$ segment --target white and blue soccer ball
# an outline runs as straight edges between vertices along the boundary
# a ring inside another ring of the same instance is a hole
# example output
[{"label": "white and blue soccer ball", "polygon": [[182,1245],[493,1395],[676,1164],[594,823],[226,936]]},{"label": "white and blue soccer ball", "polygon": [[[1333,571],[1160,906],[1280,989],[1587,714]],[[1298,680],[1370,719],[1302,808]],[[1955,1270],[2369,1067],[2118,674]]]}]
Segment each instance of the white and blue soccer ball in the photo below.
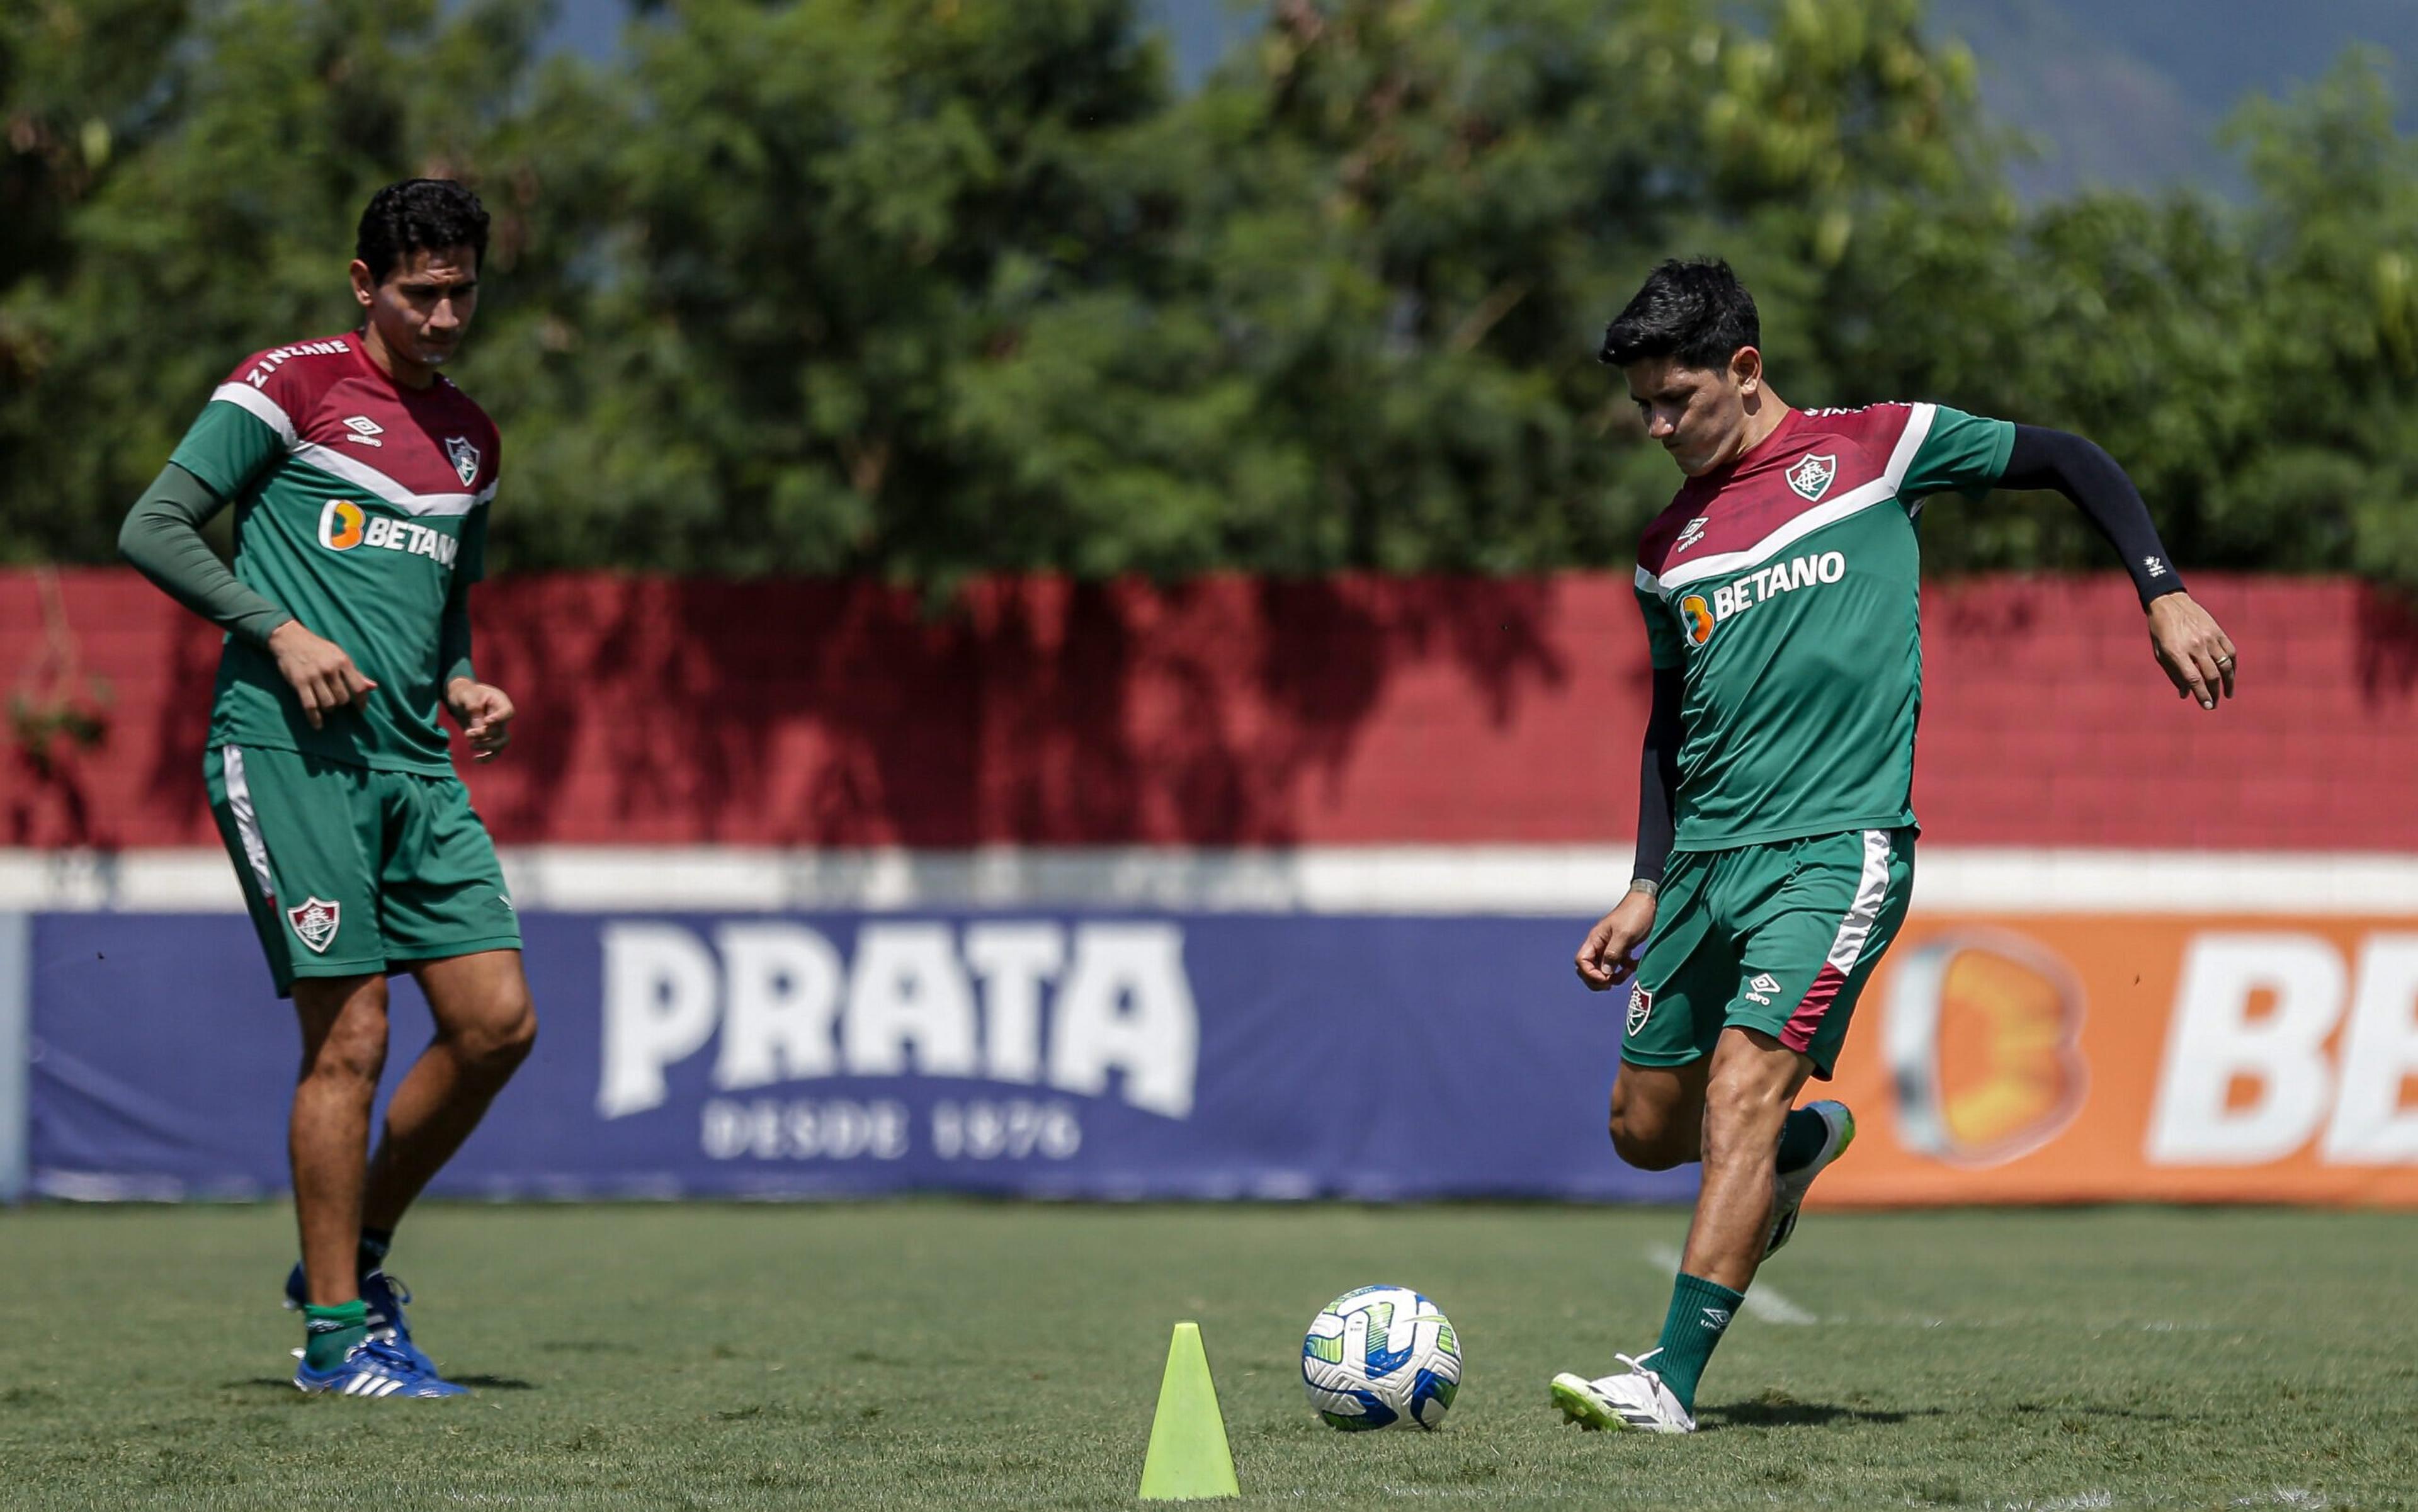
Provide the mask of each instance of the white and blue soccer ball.
[{"label": "white and blue soccer ball", "polygon": [[1401,1422],[1431,1430],[1441,1427],[1457,1393],[1462,1365],[1457,1332],[1431,1300],[1401,1287],[1368,1286],[1343,1294],[1320,1311],[1309,1326],[1303,1347],[1302,1374],[1312,1406],[1329,1426],[1347,1431],[1383,1428]]}]

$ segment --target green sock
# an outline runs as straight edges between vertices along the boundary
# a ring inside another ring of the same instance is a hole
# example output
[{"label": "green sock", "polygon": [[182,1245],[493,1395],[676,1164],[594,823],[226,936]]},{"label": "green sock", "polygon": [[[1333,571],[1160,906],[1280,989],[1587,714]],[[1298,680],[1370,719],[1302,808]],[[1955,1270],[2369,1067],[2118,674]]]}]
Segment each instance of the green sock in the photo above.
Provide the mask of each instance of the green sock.
[{"label": "green sock", "polygon": [[305,1362],[313,1370],[325,1371],[340,1364],[367,1333],[365,1303],[357,1299],[333,1306],[305,1306],[304,1310],[307,1334]]},{"label": "green sock", "polygon": [[1710,1356],[1743,1299],[1743,1294],[1705,1279],[1682,1273],[1677,1276],[1656,1356],[1648,1363],[1689,1413],[1692,1415],[1697,1384]]},{"label": "green sock", "polygon": [[1777,1169],[1783,1174],[1801,1169],[1818,1156],[1828,1135],[1828,1126],[1820,1115],[1810,1108],[1798,1108],[1786,1115],[1778,1147]]}]

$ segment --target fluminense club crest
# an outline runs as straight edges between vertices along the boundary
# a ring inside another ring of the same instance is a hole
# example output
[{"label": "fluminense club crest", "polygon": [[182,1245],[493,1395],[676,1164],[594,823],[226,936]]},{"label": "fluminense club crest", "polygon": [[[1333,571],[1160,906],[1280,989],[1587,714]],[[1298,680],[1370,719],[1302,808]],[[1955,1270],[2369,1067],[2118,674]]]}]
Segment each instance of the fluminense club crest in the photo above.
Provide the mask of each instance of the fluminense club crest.
[{"label": "fluminense club crest", "polygon": [[1836,475],[1837,459],[1835,454],[1808,454],[1785,473],[1785,479],[1794,491],[1809,501],[1818,501],[1827,492]]},{"label": "fluminense club crest", "polygon": [[473,484],[480,469],[481,456],[479,450],[466,438],[454,437],[444,440],[445,449],[466,488]]},{"label": "fluminense club crest", "polygon": [[324,955],[340,928],[341,904],[310,896],[302,904],[286,910],[286,914],[296,934],[313,953]]},{"label": "fluminense club crest", "polygon": [[1626,1018],[1626,1034],[1632,1037],[1641,1031],[1650,1016],[1653,1002],[1652,994],[1638,984],[1632,984]]}]

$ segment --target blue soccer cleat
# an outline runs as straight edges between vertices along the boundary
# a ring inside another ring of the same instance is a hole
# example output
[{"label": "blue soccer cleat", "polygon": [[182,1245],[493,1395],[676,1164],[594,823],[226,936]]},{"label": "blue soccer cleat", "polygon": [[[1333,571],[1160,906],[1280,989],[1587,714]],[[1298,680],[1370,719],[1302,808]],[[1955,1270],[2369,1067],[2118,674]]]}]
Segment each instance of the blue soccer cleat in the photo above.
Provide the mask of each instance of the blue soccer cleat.
[{"label": "blue soccer cleat", "polygon": [[314,1370],[305,1360],[298,1363],[293,1383],[305,1394],[334,1394],[364,1397],[436,1398],[469,1395],[467,1387],[439,1378],[433,1370],[421,1368],[410,1356],[390,1340],[373,1337],[355,1345],[342,1361],[325,1372]]},{"label": "blue soccer cleat", "polygon": [[[416,1370],[434,1379],[438,1374],[436,1363],[413,1343],[403,1306],[412,1299],[406,1285],[376,1269],[359,1276],[358,1289],[366,1311],[366,1321],[370,1338],[390,1344],[409,1359]],[[285,1307],[298,1311],[307,1303],[307,1283],[303,1267],[298,1261],[290,1273],[285,1288]]]}]

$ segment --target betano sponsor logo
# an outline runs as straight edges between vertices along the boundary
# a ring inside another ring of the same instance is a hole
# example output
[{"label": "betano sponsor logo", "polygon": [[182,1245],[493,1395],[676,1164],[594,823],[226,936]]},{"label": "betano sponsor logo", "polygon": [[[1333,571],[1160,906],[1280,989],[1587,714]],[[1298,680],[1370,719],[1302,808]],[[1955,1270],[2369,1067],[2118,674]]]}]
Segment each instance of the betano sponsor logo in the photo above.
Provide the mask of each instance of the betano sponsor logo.
[{"label": "betano sponsor logo", "polygon": [[[2084,976],[2063,954],[2024,931],[1971,924],[1928,939],[1896,963],[1887,994],[1883,1050],[1900,1148],[1923,1160],[1976,1172],[1997,1168],[2049,1173],[2074,1195],[2152,1195],[2170,1190],[2210,1195],[2209,1187],[2159,1187],[2158,1178],[2296,1169],[2418,1170],[2418,931],[2377,930],[2334,938],[2311,929],[2201,928],[2183,934],[2170,1007],[2157,1028],[2114,1013],[2087,1038]],[[2117,998],[2142,975],[2136,954],[2110,968],[2105,956],[2091,957],[2097,992]],[[1867,1171],[1880,1184],[1857,1198],[1886,1194],[1890,1172]]]},{"label": "betano sponsor logo", "polygon": [[1683,597],[1677,603],[1684,635],[1693,645],[1703,645],[1709,639],[1716,626],[1767,601],[1791,591],[1837,583],[1843,579],[1847,566],[1843,552],[1832,551],[1800,557],[1757,569],[1712,590],[1709,596],[1691,593]]},{"label": "betano sponsor logo", "polygon": [[1708,638],[1716,623],[1708,602],[1702,595],[1689,594],[1680,601],[1679,610],[1683,623],[1684,634],[1691,644],[1701,645]]},{"label": "betano sponsor logo", "polygon": [[418,523],[384,514],[368,515],[350,500],[334,499],[324,507],[319,524],[318,539],[323,546],[341,553],[359,547],[408,553],[425,557],[449,569],[454,566],[459,553],[459,539]]},{"label": "betano sponsor logo", "polygon": [[349,500],[335,499],[329,501],[323,510],[319,525],[319,541],[323,546],[335,551],[347,551],[361,543],[365,521],[363,512]]},{"label": "betano sponsor logo", "polygon": [[[706,1082],[724,1094],[835,1077],[952,1077],[991,1081],[1008,1095],[1044,1088],[1085,1097],[1115,1096],[1131,1107],[1175,1120],[1192,1114],[1199,1047],[1199,1016],[1183,956],[1183,927],[1169,922],[1071,923],[1003,919],[972,923],[868,922],[858,927],[850,959],[821,930],[788,921],[728,922],[703,932],[667,922],[615,921],[603,925],[603,1046],[596,1111],[610,1120],[660,1108],[671,1095],[666,1073],[712,1048]],[[1010,1101],[954,1104],[935,1120],[937,1144],[1014,1138],[1020,1108],[1041,1154],[1080,1139],[1050,1104]],[[744,1142],[757,1120],[786,1139],[800,1109],[722,1101],[708,1104],[707,1146]],[[880,1156],[898,1113],[894,1104],[853,1105],[846,1138]],[[835,1103],[804,1111],[827,1144],[841,1115]]]},{"label": "betano sponsor logo", "polygon": [[2418,1166],[2418,1107],[2404,1099],[2418,1064],[2418,932],[2375,932],[2361,940],[2354,957],[2314,932],[2205,931],[2192,939],[2185,955],[2145,1146],[2151,1166],[2254,1167],[2293,1156],[2313,1140],[2325,1166]]},{"label": "betano sponsor logo", "polygon": [[2089,1076],[2078,1047],[2084,1015],[2084,993],[2065,961],[2036,942],[2009,931],[1973,928],[1936,938],[1907,955],[1895,971],[1884,1018],[1884,1049],[1898,1100],[1898,1137],[1908,1149],[1951,1165],[1977,1168],[2005,1164],[2047,1144],[2071,1123],[2083,1103]]}]

